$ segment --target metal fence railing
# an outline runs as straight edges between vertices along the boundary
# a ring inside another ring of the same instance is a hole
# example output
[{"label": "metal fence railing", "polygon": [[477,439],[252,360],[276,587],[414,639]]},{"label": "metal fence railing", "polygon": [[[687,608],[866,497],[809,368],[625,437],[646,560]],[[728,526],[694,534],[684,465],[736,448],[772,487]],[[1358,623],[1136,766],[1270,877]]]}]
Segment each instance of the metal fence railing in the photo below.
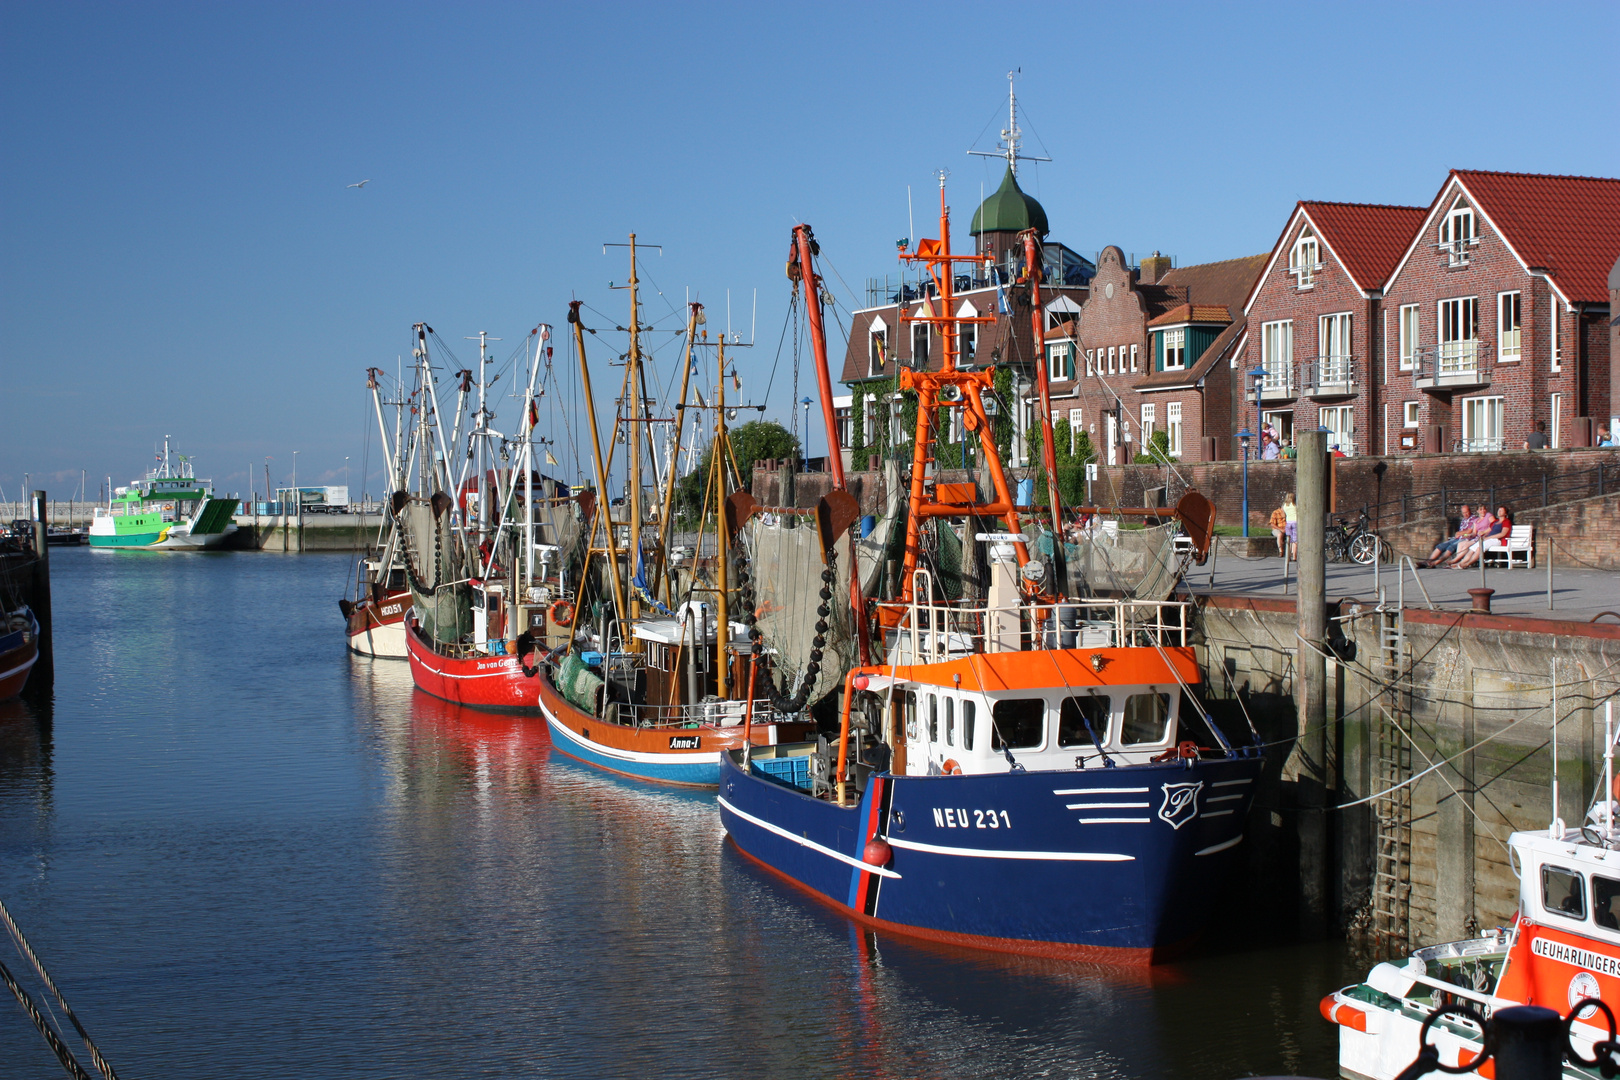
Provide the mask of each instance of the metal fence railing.
[{"label": "metal fence railing", "polygon": [[[1557,476],[1545,475],[1515,483],[1496,483],[1481,485],[1446,485],[1435,491],[1419,494],[1404,494],[1397,499],[1365,504],[1359,509],[1378,527],[1406,523],[1436,516],[1448,516],[1460,505],[1486,504],[1493,509],[1504,504],[1512,508],[1540,507],[1613,493],[1620,489],[1620,463],[1600,462],[1592,468]],[[1352,512],[1347,507],[1340,512]]]}]

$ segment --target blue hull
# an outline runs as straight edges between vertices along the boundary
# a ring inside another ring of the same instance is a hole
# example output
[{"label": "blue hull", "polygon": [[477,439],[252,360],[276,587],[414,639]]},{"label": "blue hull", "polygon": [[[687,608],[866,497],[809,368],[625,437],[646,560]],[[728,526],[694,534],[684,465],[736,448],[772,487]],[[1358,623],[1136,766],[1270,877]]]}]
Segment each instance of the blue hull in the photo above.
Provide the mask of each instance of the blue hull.
[{"label": "blue hull", "polygon": [[[904,933],[964,945],[1033,954],[1150,963],[1192,940],[1204,926],[1210,892],[1224,881],[1243,830],[1261,766],[1260,758],[1238,758],[1075,771],[941,776],[873,776],[857,807],[842,808],[756,771],[745,773],[735,752],[722,755],[720,803],[724,826],[742,852],[865,922]],[[867,839],[886,839],[893,855],[884,867],[863,862]]]},{"label": "blue hull", "polygon": [[570,757],[615,773],[655,782],[694,786],[716,787],[719,782],[720,766],[718,753],[680,755],[676,754],[659,755],[660,760],[645,760],[655,755],[636,754],[614,750],[586,740],[547,714],[554,747]]}]

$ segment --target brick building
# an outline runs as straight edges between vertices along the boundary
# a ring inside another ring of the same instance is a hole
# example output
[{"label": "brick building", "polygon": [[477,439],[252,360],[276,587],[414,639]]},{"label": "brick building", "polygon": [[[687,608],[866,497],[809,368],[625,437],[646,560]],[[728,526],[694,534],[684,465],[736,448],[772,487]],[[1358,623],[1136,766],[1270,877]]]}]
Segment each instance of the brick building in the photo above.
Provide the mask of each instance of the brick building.
[{"label": "brick building", "polygon": [[1428,208],[1308,202],[1298,203],[1245,307],[1249,339],[1235,359],[1242,372],[1265,372],[1244,389],[1249,408],[1276,422],[1286,436],[1298,425],[1328,427],[1331,441],[1350,454],[1485,451],[1521,447],[1540,423],[1554,447],[1589,445],[1594,428],[1610,415],[1611,355],[1604,274],[1620,248],[1620,181],[1453,170]]},{"label": "brick building", "polygon": [[1172,269],[1170,259],[1156,252],[1132,268],[1121,249],[1113,245],[1101,251],[1089,295],[1074,320],[1048,316],[1047,355],[1054,421],[1069,420],[1071,432],[1087,432],[1102,464],[1125,463],[1160,430],[1168,436],[1171,455],[1187,460],[1205,460],[1223,456],[1232,412],[1232,380],[1220,363],[1241,339],[1241,320],[1233,319],[1266,257],[1260,255]]},{"label": "brick building", "polygon": [[1256,424],[1272,423],[1285,443],[1291,441],[1296,426],[1313,429],[1322,424],[1330,428],[1329,444],[1348,454],[1377,452],[1380,391],[1387,380],[1379,364],[1381,291],[1426,215],[1424,208],[1299,201],[1243,307],[1250,339],[1238,352],[1236,369],[1246,407],[1239,423],[1257,432]]}]

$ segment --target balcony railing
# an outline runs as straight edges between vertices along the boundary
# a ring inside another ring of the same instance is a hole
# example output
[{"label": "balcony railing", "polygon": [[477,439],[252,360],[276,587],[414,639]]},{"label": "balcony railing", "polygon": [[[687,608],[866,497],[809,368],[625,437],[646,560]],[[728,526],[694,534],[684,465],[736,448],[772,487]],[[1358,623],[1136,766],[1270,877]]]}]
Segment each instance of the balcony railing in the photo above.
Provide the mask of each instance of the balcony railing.
[{"label": "balcony railing", "polygon": [[1328,354],[1317,357],[1303,364],[1303,385],[1307,395],[1317,397],[1348,396],[1356,393],[1356,359],[1349,355]]},{"label": "balcony railing", "polygon": [[1415,350],[1414,386],[1425,389],[1444,389],[1482,386],[1490,383],[1490,360],[1488,343],[1477,338],[1441,343]]},{"label": "balcony railing", "polygon": [[1259,396],[1262,401],[1288,399],[1294,398],[1297,394],[1292,362],[1273,361],[1264,363],[1263,368],[1266,373],[1259,383]]}]

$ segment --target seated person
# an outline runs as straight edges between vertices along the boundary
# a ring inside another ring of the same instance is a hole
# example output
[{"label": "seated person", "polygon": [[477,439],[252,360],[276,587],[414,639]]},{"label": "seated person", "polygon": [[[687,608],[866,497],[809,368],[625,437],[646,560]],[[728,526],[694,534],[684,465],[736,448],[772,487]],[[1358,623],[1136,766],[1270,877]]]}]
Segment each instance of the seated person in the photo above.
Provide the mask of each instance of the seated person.
[{"label": "seated person", "polygon": [[1488,525],[1481,529],[1473,542],[1460,548],[1457,556],[1452,565],[1457,568],[1465,568],[1478,562],[1483,553],[1484,543],[1488,540],[1505,537],[1511,534],[1512,525],[1507,507],[1500,505],[1494,515],[1486,514]]},{"label": "seated person", "polygon": [[1277,545],[1279,557],[1286,555],[1287,517],[1283,508],[1279,507],[1271,512],[1268,524]]},{"label": "seated person", "polygon": [[1447,539],[1437,544],[1429,557],[1418,565],[1424,567],[1434,567],[1444,558],[1449,558],[1454,556],[1459,545],[1465,536],[1471,535],[1475,522],[1470,506],[1465,504],[1460,507],[1461,520],[1457,532]]}]

